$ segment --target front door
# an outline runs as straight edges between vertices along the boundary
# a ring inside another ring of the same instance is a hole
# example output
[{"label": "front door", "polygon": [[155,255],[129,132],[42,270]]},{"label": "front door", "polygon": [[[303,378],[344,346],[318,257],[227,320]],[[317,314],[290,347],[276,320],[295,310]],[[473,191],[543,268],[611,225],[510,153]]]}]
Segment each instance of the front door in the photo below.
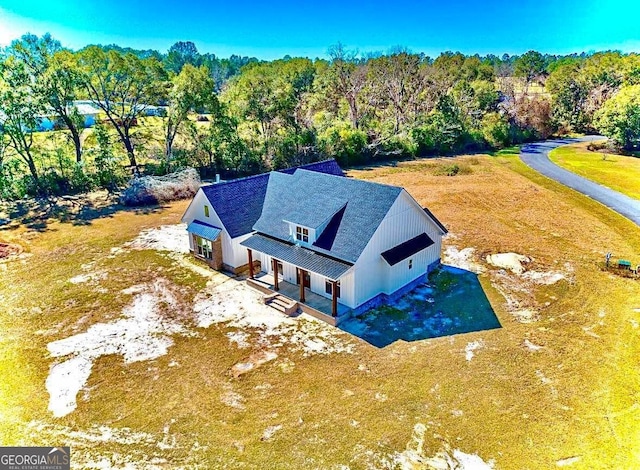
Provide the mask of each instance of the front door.
[{"label": "front door", "polygon": [[[304,287],[309,288],[310,288],[310,276],[309,272],[305,271],[304,273],[304,277],[303,281],[304,283]],[[297,284],[300,285],[300,276],[301,270],[297,268]]]}]

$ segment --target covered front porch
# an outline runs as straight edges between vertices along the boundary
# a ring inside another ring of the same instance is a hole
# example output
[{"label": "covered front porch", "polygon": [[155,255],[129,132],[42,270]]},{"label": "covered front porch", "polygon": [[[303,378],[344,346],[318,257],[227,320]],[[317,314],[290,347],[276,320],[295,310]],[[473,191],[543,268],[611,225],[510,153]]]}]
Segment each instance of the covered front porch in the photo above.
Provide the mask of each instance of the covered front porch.
[{"label": "covered front porch", "polygon": [[[347,318],[351,309],[345,305],[335,302],[335,316],[334,313],[334,303],[333,301],[315,293],[305,287],[301,290],[301,286],[290,283],[282,280],[280,276],[277,282],[277,289],[273,274],[264,272],[260,272],[255,274],[247,280],[249,284],[265,292],[265,289],[272,292],[276,292],[296,302],[302,311],[322,320],[335,325],[344,318]],[[301,291],[304,293],[304,300],[301,300]]]}]

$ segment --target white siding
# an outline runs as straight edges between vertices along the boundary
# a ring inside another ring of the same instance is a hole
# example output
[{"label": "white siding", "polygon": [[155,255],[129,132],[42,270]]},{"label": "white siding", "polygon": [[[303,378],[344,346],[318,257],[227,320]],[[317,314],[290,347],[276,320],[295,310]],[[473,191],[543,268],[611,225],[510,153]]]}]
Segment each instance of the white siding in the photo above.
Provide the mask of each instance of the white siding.
[{"label": "white siding", "polygon": [[[246,247],[240,245],[240,243],[250,237],[253,233],[254,232],[244,235],[231,239],[231,248],[232,254],[229,262],[225,261],[226,264],[235,268],[248,264],[248,252]],[[226,230],[224,233],[226,234]]]},{"label": "white siding", "polygon": [[[442,232],[440,228],[427,216],[413,199],[403,190],[394,203],[364,250],[353,269],[355,280],[355,305],[359,305],[381,293],[391,294],[401,287],[407,284],[426,272],[429,265],[440,258]],[[425,232],[435,241],[434,245],[411,257],[413,264],[412,270],[408,268],[408,258],[391,267],[382,259],[381,253],[420,234]]]},{"label": "white siding", "polygon": [[[340,294],[339,303],[347,306],[350,308],[356,307],[353,303],[354,298],[353,285],[353,270],[351,269],[340,278]],[[325,283],[327,278],[316,273],[310,272],[311,284],[310,290],[315,293],[331,300],[331,295],[327,294],[325,290]],[[296,271],[296,266],[289,263],[283,262],[283,280],[292,284],[297,284]],[[254,256],[261,261],[262,271],[273,274],[272,257],[263,253],[254,251]]]},{"label": "white siding", "polygon": [[[382,292],[389,295],[425,273],[429,265],[440,258],[442,233],[440,228],[405,191],[402,191],[379,226],[355,265],[340,278],[341,290],[340,303],[354,309]],[[422,233],[427,233],[435,242],[432,246],[393,266],[389,266],[380,254]],[[325,292],[325,277],[311,272],[311,292],[330,298]],[[283,262],[283,277],[285,281],[296,284],[296,266]],[[272,258],[265,254],[254,252],[262,264],[262,271],[272,273]],[[412,268],[408,269],[409,259],[412,259]]]},{"label": "white siding", "polygon": [[[289,227],[289,241],[298,244],[302,246],[311,246],[316,240],[316,229],[312,228],[289,222],[287,222]],[[308,242],[304,242],[296,239],[296,228],[299,226],[308,229]]]},{"label": "white siding", "polygon": [[[201,188],[195,196],[184,215],[182,221],[187,224],[196,219],[207,223],[222,229],[221,237],[223,257],[223,263],[235,268],[244,265],[248,263],[248,256],[246,248],[239,245],[239,243],[247,238],[250,234],[243,235],[232,239],[229,235],[209,200],[206,197]],[[205,216],[204,207],[206,204],[209,208],[209,217]],[[191,249],[193,249],[192,243],[192,237],[189,238]]]}]

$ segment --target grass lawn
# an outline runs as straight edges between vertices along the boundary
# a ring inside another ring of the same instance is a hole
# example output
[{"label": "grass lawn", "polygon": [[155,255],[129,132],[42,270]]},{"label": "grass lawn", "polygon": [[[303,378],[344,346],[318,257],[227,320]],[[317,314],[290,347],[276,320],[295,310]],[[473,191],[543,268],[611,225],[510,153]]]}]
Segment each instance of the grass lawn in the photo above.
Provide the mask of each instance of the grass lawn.
[{"label": "grass lawn", "polygon": [[[640,228],[594,202],[535,173],[510,154],[491,157],[481,155],[411,161],[351,171],[348,176],[403,186],[423,205],[428,206],[451,231],[445,242],[446,259],[462,259],[480,269],[479,280],[502,328],[410,342],[397,341],[381,349],[328,326],[314,325],[317,337],[338,341],[349,347],[319,355],[296,346],[309,331],[302,320],[276,335],[231,323],[195,324],[194,306],[205,292],[231,281],[219,273],[205,277],[177,257],[155,250],[112,250],[136,238],[142,229],[178,223],[187,201],[145,211],[114,211],[86,222],[49,220],[40,224],[12,224],[0,232],[0,241],[20,244],[26,250],[20,259],[0,264],[0,445],[71,445],[74,465],[90,468],[152,468],[181,466],[191,468],[392,468],[407,460],[460,452],[475,454],[498,469],[540,469],[566,465],[578,469],[637,468],[640,464],[640,335],[640,280],[623,278],[597,269],[606,252],[640,263]],[[95,359],[86,387],[78,394],[76,410],[57,419],[48,410],[49,397],[45,385],[51,366],[61,360],[50,356],[47,344],[85,332],[93,325],[118,321],[131,306],[133,287],[161,282],[170,290],[173,299],[158,307],[167,321],[181,320],[190,334],[174,334],[165,355],[128,363],[118,351]],[[514,252],[530,257],[529,273],[560,273],[559,282],[539,282],[486,264],[486,254]],[[238,377],[233,367],[267,350],[277,352],[277,357]],[[465,171],[446,177],[441,168],[455,163]],[[84,274],[87,282],[71,282]]]},{"label": "grass lawn", "polygon": [[586,178],[627,195],[635,199],[640,199],[640,158],[635,157],[589,151],[587,142],[578,144],[560,147],[551,151],[548,155],[552,161],[562,167]]}]

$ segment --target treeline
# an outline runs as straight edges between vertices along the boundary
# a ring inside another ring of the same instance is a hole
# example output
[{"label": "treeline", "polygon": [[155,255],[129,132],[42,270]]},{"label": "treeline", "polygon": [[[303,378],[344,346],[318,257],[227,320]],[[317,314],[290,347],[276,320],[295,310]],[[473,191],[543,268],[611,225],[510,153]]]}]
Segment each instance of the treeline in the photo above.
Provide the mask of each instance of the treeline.
[{"label": "treeline", "polygon": [[[389,158],[404,158],[495,149],[556,134],[602,132],[622,148],[633,149],[640,141],[640,56],[615,52],[563,56],[543,55],[533,50],[520,56],[470,56],[448,52],[434,59],[399,49],[387,53],[362,56],[339,45],[329,48],[329,60],[285,57],[271,62],[235,56],[223,60],[212,54],[200,54],[192,42],[177,42],[165,54],[110,46],[89,46],[74,53],[52,38],[26,35],[3,50],[0,59],[0,198],[15,198],[30,194],[64,194],[100,187],[115,190],[133,173],[162,173],[192,165],[209,174],[242,175],[334,156],[344,167]],[[97,124],[89,130],[78,103],[83,100],[98,110]],[[37,132],[43,119],[53,117],[61,131]]]}]

